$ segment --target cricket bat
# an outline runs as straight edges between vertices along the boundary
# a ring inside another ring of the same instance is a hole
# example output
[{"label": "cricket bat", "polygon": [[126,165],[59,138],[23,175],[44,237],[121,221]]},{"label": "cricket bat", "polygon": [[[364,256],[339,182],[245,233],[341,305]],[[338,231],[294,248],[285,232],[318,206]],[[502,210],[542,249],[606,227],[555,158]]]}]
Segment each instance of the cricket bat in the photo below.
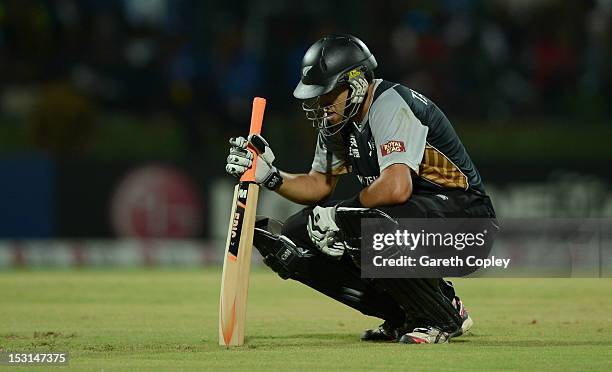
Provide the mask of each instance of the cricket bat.
[{"label": "cricket bat", "polygon": [[[257,155],[251,147],[247,149],[253,153],[253,166],[241,176],[239,183],[235,186],[225,251],[221,285],[219,309],[219,345],[226,346],[239,346],[244,344],[247,299],[249,282],[253,238],[259,187],[255,182],[255,170]],[[250,130],[250,134],[260,134],[266,102],[265,98],[255,97],[253,103]]]}]

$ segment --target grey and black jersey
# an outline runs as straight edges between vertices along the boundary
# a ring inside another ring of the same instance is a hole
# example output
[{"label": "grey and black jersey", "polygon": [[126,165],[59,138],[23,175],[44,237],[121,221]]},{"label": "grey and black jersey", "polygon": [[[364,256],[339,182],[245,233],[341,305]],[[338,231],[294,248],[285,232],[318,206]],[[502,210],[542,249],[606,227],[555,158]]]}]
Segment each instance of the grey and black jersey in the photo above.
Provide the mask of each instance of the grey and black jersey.
[{"label": "grey and black jersey", "polygon": [[376,79],[373,99],[368,112],[362,123],[348,123],[339,134],[331,137],[318,137],[312,169],[320,173],[341,174],[351,172],[357,176],[362,186],[366,187],[379,177],[383,170],[393,164],[406,164],[413,172],[413,192],[446,189],[459,189],[484,194],[484,188],[479,174],[450,122],[442,111],[430,100],[421,94],[402,85]]}]

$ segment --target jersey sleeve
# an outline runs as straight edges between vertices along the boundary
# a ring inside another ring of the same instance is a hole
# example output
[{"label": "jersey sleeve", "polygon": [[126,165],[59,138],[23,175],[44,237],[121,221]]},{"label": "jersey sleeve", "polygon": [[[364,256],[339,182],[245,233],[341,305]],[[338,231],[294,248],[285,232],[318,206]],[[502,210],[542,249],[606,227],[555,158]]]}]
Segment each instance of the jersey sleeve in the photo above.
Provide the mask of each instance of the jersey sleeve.
[{"label": "jersey sleeve", "polygon": [[427,126],[423,125],[400,95],[393,89],[389,89],[375,101],[370,110],[370,125],[376,146],[380,171],[394,164],[405,164],[418,174],[420,164],[424,154],[428,130]]},{"label": "jersey sleeve", "polygon": [[321,173],[336,175],[348,173],[349,169],[345,154],[345,150],[340,138],[337,136],[325,137],[320,134],[319,133],[317,141],[314,158],[311,169]]}]

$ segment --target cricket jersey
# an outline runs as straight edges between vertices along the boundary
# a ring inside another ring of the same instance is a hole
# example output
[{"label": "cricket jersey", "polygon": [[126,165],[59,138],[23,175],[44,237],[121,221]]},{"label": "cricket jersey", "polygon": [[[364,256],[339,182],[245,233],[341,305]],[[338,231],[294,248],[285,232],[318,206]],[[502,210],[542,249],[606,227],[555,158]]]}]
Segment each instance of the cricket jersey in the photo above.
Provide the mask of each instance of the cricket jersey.
[{"label": "cricket jersey", "polygon": [[337,175],[351,172],[356,175],[362,186],[366,187],[376,180],[384,169],[394,164],[405,164],[412,170],[413,192],[426,191],[437,191],[445,189],[459,189],[480,194],[485,193],[480,175],[448,119],[442,111],[433,102],[423,95],[405,86],[376,78],[374,84],[373,99],[366,116],[361,123],[348,122],[340,132],[333,136],[325,137],[319,133],[312,168],[317,172]]}]

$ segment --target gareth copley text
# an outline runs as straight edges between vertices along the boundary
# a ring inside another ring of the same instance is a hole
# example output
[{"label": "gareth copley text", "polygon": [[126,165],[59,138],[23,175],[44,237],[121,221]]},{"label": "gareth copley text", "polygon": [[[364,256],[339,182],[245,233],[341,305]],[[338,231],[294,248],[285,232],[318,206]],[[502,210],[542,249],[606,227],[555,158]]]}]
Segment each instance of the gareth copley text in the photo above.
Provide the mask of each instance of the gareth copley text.
[{"label": "gareth copley text", "polygon": [[372,262],[374,266],[379,267],[441,267],[445,268],[460,267],[479,267],[485,269],[491,267],[502,267],[506,270],[511,260],[510,258],[498,258],[494,256],[487,258],[478,258],[474,256],[461,257],[457,256],[446,258],[431,258],[427,256],[414,257],[404,256],[389,258],[385,258],[381,256],[375,256]]}]

